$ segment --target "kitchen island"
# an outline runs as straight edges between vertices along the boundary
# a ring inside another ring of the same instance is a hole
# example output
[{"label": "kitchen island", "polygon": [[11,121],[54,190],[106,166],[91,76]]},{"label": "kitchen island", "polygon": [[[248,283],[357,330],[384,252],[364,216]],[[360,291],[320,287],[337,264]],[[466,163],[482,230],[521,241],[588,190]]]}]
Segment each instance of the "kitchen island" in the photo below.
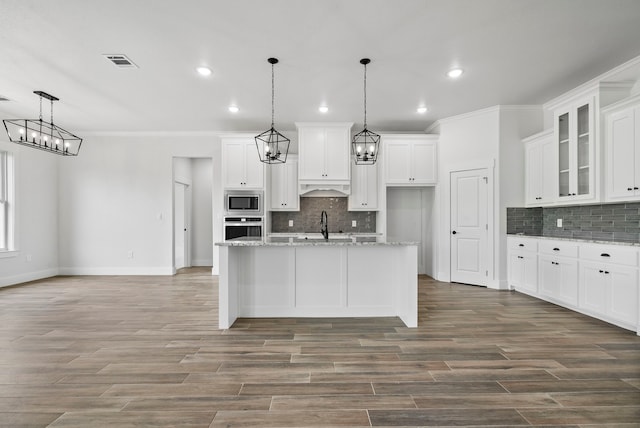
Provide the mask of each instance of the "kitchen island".
[{"label": "kitchen island", "polygon": [[219,329],[229,329],[238,318],[315,317],[386,317],[397,316],[409,327],[417,327],[417,242],[386,242],[379,239],[374,242],[360,242],[355,239],[316,240],[267,238],[261,241],[227,241],[215,244],[220,246],[219,303]]}]

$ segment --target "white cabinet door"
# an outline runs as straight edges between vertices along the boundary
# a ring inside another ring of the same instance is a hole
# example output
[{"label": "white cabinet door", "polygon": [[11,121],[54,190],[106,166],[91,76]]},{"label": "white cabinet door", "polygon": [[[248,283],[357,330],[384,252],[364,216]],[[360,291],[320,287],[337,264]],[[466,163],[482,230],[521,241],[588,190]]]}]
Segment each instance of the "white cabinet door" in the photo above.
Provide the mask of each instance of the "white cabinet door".
[{"label": "white cabinet door", "polygon": [[620,266],[611,266],[606,271],[605,275],[609,277],[610,286],[607,313],[614,321],[618,321],[626,324],[630,326],[638,325],[638,313],[639,309],[638,294],[638,269]]},{"label": "white cabinet door", "polygon": [[354,165],[352,170],[351,185],[351,193],[348,202],[350,211],[374,211],[378,209],[377,164],[371,165]]},{"label": "white cabinet door", "polygon": [[585,310],[597,316],[606,315],[606,310],[607,286],[603,268],[601,264],[588,262],[580,262],[580,307]]},{"label": "white cabinet door", "polygon": [[325,129],[325,178],[329,180],[349,180],[350,176],[349,172],[350,160],[350,141],[349,128],[343,127],[337,128],[329,127]]},{"label": "white cabinet door", "polygon": [[437,183],[437,162],[436,145],[432,142],[421,142],[414,142],[412,154],[412,168],[413,184],[423,184],[425,185]]},{"label": "white cabinet door", "polygon": [[301,180],[310,179],[323,179],[325,175],[325,132],[324,128],[318,127],[299,128],[299,177]]},{"label": "white cabinet door", "polygon": [[271,193],[271,202],[270,207],[271,211],[299,211],[299,196],[297,190],[297,181],[298,169],[297,158],[293,155],[289,155],[286,163],[282,164],[274,164],[269,166],[271,175],[270,183]]},{"label": "white cabinet door", "polygon": [[548,256],[540,256],[539,267],[540,290],[541,294],[555,301],[574,307],[578,305],[578,265],[577,260]]},{"label": "white cabinet door", "polygon": [[386,183],[389,184],[409,184],[411,181],[411,147],[409,142],[395,142],[392,144],[385,144],[385,154],[384,159]]},{"label": "white cabinet door", "polygon": [[556,149],[558,154],[558,160],[556,173],[557,181],[557,195],[559,203],[593,199],[595,195],[595,157],[594,108],[595,104],[594,97],[589,97],[554,112]]},{"label": "white cabinet door", "polygon": [[350,177],[350,132],[351,124],[323,125],[310,125],[298,124],[299,138],[299,180],[306,180],[321,181],[325,180],[340,181],[348,181]]},{"label": "white cabinet door", "polygon": [[253,137],[231,137],[222,139],[222,166],[223,184],[224,188],[237,189],[262,189],[264,186],[264,164],[260,162]]},{"label": "white cabinet door", "polygon": [[542,165],[542,146],[536,143],[532,143],[526,146],[525,153],[525,203],[529,206],[537,206],[540,202],[542,195],[543,166]]},{"label": "white cabinet door", "polygon": [[607,200],[611,201],[630,200],[640,200],[640,107],[631,107],[612,113],[605,118],[607,154],[607,180],[606,184],[607,192]]},{"label": "white cabinet door", "polygon": [[515,290],[535,295],[538,295],[537,270],[537,257],[535,253],[528,253],[523,251],[521,252],[511,252],[509,256],[509,285],[513,287]]},{"label": "white cabinet door", "polygon": [[435,185],[437,182],[437,149],[436,140],[429,136],[417,136],[396,136],[382,137],[382,142],[384,149],[384,182],[388,185],[418,185],[422,186],[427,185]]}]

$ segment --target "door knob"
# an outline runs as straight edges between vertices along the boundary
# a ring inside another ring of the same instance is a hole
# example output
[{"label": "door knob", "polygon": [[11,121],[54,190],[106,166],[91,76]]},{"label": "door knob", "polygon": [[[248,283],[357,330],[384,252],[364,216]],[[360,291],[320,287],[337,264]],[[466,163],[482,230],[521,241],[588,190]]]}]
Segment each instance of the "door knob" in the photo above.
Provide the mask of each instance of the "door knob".
[{"label": "door knob", "polygon": [[455,234],[453,235],[457,234],[457,231],[453,230],[455,231],[452,231],[452,234]]}]

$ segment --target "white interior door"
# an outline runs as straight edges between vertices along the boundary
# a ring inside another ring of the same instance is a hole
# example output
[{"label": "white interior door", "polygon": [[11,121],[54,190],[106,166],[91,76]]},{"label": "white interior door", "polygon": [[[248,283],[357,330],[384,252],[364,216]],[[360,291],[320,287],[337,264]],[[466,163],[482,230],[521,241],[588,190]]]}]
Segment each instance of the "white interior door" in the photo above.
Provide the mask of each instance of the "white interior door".
[{"label": "white interior door", "polygon": [[469,284],[486,286],[488,277],[487,266],[488,240],[488,169],[476,169],[474,170],[452,172],[450,177],[451,185],[451,281]]},{"label": "white interior door", "polygon": [[188,205],[187,190],[188,186],[182,183],[175,182],[174,187],[174,223],[175,227],[174,236],[174,258],[175,269],[179,269],[189,265],[188,258]]}]

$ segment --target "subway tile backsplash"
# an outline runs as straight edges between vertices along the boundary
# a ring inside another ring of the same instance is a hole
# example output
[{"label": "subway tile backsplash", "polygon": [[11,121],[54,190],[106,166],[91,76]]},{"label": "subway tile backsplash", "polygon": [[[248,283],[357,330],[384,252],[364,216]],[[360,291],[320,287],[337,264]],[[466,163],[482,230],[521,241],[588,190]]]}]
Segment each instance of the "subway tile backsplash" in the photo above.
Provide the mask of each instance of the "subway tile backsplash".
[{"label": "subway tile backsplash", "polygon": [[[271,233],[299,233],[320,232],[320,215],[323,210],[327,211],[329,231],[331,233],[376,233],[376,211],[348,211],[348,199],[344,197],[301,197],[300,202],[300,212],[272,212],[271,223]],[[352,227],[353,219],[357,222],[357,227]],[[293,220],[293,227],[288,226],[289,220]]]},{"label": "subway tile backsplash", "polygon": [[[518,233],[529,235],[588,239],[640,243],[640,202],[628,203],[557,207],[531,208],[507,208],[507,233],[513,234]],[[562,227],[557,227],[557,219],[562,219]]]}]

